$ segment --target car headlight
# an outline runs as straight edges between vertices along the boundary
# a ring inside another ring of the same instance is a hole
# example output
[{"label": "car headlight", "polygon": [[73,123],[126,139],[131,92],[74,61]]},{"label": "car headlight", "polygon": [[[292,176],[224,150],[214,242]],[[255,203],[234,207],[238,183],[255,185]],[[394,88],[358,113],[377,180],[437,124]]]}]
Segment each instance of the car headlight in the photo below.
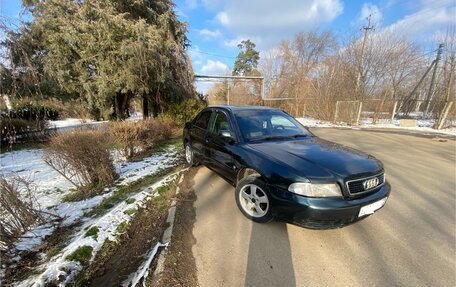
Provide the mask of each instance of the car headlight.
[{"label": "car headlight", "polygon": [[339,185],[337,183],[329,184],[323,184],[303,183],[294,183],[289,186],[288,191],[301,195],[311,197],[341,197],[342,195]]}]

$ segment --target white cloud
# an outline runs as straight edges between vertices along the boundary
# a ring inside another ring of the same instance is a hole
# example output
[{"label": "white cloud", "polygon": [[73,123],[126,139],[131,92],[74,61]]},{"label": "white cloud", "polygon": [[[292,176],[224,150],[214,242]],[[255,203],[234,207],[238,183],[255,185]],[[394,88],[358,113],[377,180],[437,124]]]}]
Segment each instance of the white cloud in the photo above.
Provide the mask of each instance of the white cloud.
[{"label": "white cloud", "polygon": [[223,12],[219,12],[216,16],[216,18],[222,25],[226,26],[229,26],[230,24],[230,20],[227,13],[222,11]]},{"label": "white cloud", "polygon": [[444,30],[451,25],[456,25],[456,5],[446,7],[440,6],[426,6],[417,12],[406,16],[394,23],[380,30],[379,33],[386,32],[395,32],[412,38],[414,37],[423,40],[428,36],[435,34],[438,31]]},{"label": "white cloud", "polygon": [[199,35],[206,39],[211,38],[216,38],[221,36],[222,35],[220,31],[220,30],[216,29],[218,30],[201,29],[200,31],[199,29]]},{"label": "white cloud", "polygon": [[283,31],[287,28],[296,31],[296,29],[303,29],[307,27],[315,27],[324,22],[331,21],[341,13],[343,9],[342,3],[338,0],[289,0],[284,3],[284,1],[270,0],[234,0],[227,1],[223,11],[219,12],[216,17],[220,24],[236,31],[242,31],[252,33],[272,32]]},{"label": "white cloud", "polygon": [[229,70],[228,66],[222,62],[217,60],[212,60],[208,59],[206,63],[201,69],[201,70],[204,74],[213,75],[222,75],[226,74]]},{"label": "white cloud", "polygon": [[381,24],[381,19],[382,21],[383,16],[380,10],[375,4],[369,3],[364,3],[361,9],[361,11],[359,15],[357,23],[358,25],[362,24],[366,24],[366,20],[370,15],[371,19],[371,24],[377,27]]}]

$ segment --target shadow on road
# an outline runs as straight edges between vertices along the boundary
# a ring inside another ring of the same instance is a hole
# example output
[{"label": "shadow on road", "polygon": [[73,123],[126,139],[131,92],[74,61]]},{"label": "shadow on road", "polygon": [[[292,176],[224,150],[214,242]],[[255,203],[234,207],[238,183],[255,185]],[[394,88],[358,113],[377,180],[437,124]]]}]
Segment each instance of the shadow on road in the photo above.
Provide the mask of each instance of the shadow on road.
[{"label": "shadow on road", "polygon": [[292,259],[291,250],[286,223],[280,222],[271,222],[266,224],[253,223],[251,231],[248,253],[247,267],[245,281],[245,286],[296,286],[296,282]]}]

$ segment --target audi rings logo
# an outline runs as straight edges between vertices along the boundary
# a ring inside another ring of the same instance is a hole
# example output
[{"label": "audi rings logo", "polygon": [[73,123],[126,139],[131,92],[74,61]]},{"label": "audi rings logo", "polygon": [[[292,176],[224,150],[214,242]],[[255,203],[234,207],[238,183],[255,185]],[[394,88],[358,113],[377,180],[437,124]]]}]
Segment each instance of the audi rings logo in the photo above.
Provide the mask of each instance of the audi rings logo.
[{"label": "audi rings logo", "polygon": [[377,186],[379,184],[379,180],[376,176],[375,178],[371,178],[363,181],[363,186],[364,190],[368,190],[373,188]]}]

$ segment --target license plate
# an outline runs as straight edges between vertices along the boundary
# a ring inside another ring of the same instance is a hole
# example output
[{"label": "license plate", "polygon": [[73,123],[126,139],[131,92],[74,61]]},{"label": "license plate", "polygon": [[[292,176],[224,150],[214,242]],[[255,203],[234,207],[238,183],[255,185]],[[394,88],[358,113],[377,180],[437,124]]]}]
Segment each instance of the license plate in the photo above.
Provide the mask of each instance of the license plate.
[{"label": "license plate", "polygon": [[385,198],[370,204],[362,207],[360,210],[358,217],[361,217],[367,215],[372,214],[376,211],[383,207],[386,202],[387,198],[386,196]]}]

